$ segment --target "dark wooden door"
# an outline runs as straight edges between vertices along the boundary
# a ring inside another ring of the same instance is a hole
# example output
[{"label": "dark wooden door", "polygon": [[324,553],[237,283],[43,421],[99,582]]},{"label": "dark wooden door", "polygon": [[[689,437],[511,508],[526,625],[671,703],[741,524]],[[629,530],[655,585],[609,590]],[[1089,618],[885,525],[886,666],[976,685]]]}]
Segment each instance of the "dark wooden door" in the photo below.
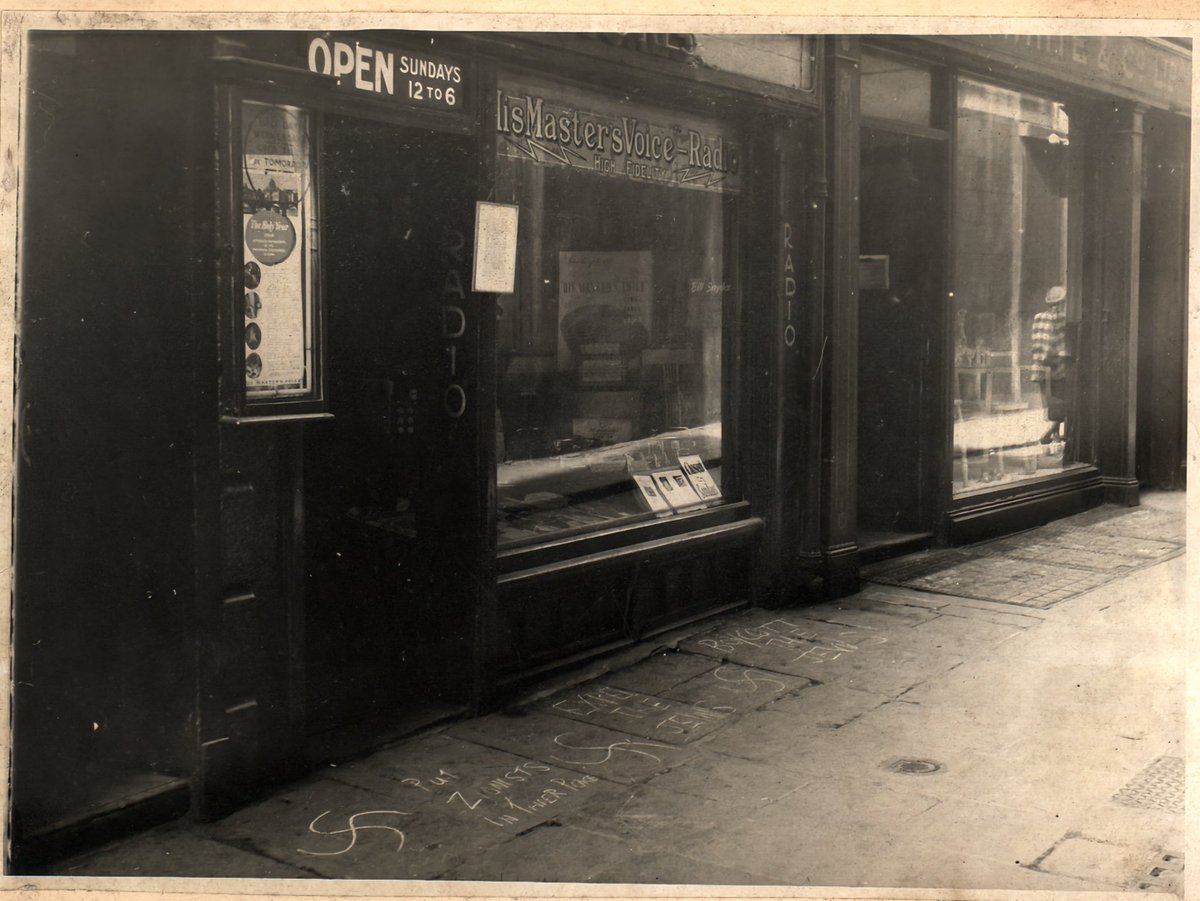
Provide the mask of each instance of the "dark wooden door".
[{"label": "dark wooden door", "polygon": [[313,734],[383,722],[430,705],[463,703],[471,684],[477,577],[482,507],[474,390],[477,386],[478,319],[469,294],[468,243],[473,214],[474,144],[462,137],[330,116],[324,130],[324,250],[327,309],[326,361],[332,422],[309,431],[306,452],[306,669],[308,730]]},{"label": "dark wooden door", "polygon": [[932,365],[939,349],[944,241],[942,193],[944,145],[936,140],[869,129],[863,132],[860,203],[859,393],[858,464],[858,514],[860,531],[921,532],[931,530],[932,486],[937,483],[930,470],[937,406],[941,401]]},{"label": "dark wooden door", "polygon": [[1147,117],[1144,158],[1146,170],[1141,211],[1141,258],[1139,291],[1137,433],[1136,474],[1141,485],[1162,489],[1182,489],[1186,483],[1187,261],[1187,233],[1189,156],[1185,125],[1167,117]]}]

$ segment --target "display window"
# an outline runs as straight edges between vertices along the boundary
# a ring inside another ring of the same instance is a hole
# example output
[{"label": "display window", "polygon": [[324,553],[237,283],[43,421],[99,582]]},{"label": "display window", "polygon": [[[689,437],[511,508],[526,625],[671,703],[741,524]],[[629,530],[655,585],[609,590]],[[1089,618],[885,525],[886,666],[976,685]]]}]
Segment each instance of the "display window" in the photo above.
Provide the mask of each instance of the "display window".
[{"label": "display window", "polygon": [[1072,176],[1072,135],[1069,115],[1061,102],[964,78],[958,78],[953,179],[953,274],[951,300],[953,336],[953,488],[957,494],[1045,476],[1076,465],[1079,421],[1077,365],[1081,315],[1079,267],[1073,258],[1072,217],[1080,210]]},{"label": "display window", "polygon": [[520,207],[516,292],[499,298],[497,451],[498,539],[501,544],[538,540],[555,534],[599,528],[634,517],[665,517],[722,502],[722,436],[725,315],[738,289],[729,267],[735,206],[741,183],[738,143],[728,129],[712,120],[531,81],[502,83],[496,98],[497,200]]}]

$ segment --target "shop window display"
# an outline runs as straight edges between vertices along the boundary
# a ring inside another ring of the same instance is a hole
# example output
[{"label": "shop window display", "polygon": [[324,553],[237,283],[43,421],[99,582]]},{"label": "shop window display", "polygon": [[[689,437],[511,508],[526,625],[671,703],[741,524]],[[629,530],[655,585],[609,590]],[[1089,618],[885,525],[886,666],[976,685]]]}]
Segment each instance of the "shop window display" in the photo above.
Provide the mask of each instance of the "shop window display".
[{"label": "shop window display", "polygon": [[954,263],[951,302],[954,344],[952,481],[956,494],[1048,475],[1074,465],[1078,430],[1076,366],[1080,315],[1079,288],[1071,262],[1071,138],[1069,116],[1060,102],[959,78],[955,137],[953,241]]},{"label": "shop window display", "polygon": [[711,122],[549,88],[525,85],[502,90],[498,99],[497,200],[520,206],[517,291],[499,299],[497,447],[498,539],[501,545],[540,540],[548,536],[606,527],[632,518],[672,516],[721,501],[723,316],[736,288],[725,258],[739,167],[736,145]]}]

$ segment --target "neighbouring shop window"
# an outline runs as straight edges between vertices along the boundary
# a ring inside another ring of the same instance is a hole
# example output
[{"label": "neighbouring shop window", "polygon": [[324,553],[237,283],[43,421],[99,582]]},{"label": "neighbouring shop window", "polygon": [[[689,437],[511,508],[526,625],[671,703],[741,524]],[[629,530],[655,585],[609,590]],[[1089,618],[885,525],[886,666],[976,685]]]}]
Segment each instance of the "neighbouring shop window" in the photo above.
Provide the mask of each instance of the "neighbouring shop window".
[{"label": "neighbouring shop window", "polygon": [[497,98],[498,200],[520,206],[517,290],[500,298],[497,439],[498,541],[527,541],[570,530],[592,530],[635,516],[668,516],[721,500],[723,316],[737,289],[727,266],[734,197],[740,182],[737,144],[716,122],[551,87],[524,84],[503,87]]},{"label": "neighbouring shop window", "polygon": [[1078,431],[1077,369],[1080,308],[1078,270],[1071,262],[1071,135],[1069,118],[1062,102],[959,78],[954,178],[952,315],[954,364],[953,485],[957,493],[1029,479],[1059,471],[1075,462]]},{"label": "neighbouring shop window", "polygon": [[293,106],[244,101],[241,106],[242,153],[240,157],[243,253],[242,292],[242,350],[245,366],[246,399],[252,403],[309,398],[315,395],[314,279],[316,270],[316,223],[309,113]]}]

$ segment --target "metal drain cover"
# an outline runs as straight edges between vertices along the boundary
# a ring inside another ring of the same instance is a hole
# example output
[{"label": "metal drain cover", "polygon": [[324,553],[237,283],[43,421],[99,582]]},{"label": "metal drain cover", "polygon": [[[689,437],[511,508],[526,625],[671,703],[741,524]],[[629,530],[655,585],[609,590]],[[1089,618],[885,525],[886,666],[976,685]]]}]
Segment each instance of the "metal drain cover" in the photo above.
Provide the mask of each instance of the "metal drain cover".
[{"label": "metal drain cover", "polygon": [[944,767],[942,763],[929,759],[912,758],[902,757],[887,761],[882,765],[884,769],[895,773],[909,775],[927,775],[942,772]]},{"label": "metal drain cover", "polygon": [[1163,756],[1154,761],[1113,796],[1113,800],[1122,805],[1147,809],[1159,809],[1177,813],[1184,813],[1185,783],[1185,765],[1183,757]]}]

